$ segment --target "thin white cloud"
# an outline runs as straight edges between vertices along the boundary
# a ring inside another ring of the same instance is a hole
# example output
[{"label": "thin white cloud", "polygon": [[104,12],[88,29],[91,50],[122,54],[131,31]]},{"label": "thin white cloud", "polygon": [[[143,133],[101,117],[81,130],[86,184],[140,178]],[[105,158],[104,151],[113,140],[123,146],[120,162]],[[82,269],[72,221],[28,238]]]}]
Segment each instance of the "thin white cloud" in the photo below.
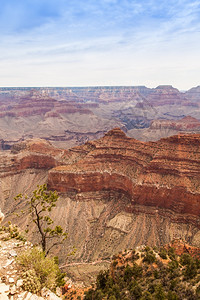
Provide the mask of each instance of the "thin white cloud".
[{"label": "thin white cloud", "polygon": [[[68,8],[65,1],[59,1],[58,17],[54,17],[50,10],[47,18],[42,17],[43,13],[39,13],[41,20],[26,27],[26,19],[22,22],[23,31],[15,28],[15,21],[10,27],[12,32],[2,34],[0,52],[1,86],[6,85],[34,86],[39,85],[107,85],[111,84],[122,85],[139,84],[153,86],[164,83],[172,83],[179,88],[185,89],[197,84],[200,77],[200,55],[198,49],[200,49],[200,1],[162,1],[158,6],[158,1],[104,0],[97,2],[86,0],[84,4],[76,0],[68,0]],[[37,10],[36,5],[33,14],[37,15]],[[23,7],[22,12],[26,11],[27,7]],[[10,14],[7,10],[6,15]]]}]

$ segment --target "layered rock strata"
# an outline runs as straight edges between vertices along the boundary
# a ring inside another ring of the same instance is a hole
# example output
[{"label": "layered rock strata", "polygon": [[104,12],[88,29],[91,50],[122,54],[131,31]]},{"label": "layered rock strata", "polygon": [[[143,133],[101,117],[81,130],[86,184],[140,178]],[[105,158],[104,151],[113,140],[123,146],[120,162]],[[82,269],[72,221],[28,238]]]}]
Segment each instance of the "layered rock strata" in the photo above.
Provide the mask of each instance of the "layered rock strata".
[{"label": "layered rock strata", "polygon": [[42,184],[47,181],[47,176],[48,170],[59,165],[64,163],[63,158],[65,151],[54,147],[48,142],[40,139],[36,139],[19,143],[13,146],[12,150],[0,152],[0,207],[4,213],[5,213],[6,217],[16,210],[16,204],[13,200],[15,196],[19,193],[28,193],[37,187],[38,184]]},{"label": "layered rock strata", "polygon": [[53,147],[49,142],[39,139],[31,140],[19,143],[13,146],[11,152],[0,152],[0,178],[10,175],[16,174],[21,171],[33,168],[34,169],[43,169],[47,170],[57,166],[58,165],[63,163],[62,156],[64,154],[64,150],[58,149]]},{"label": "layered rock strata", "polygon": [[[89,140],[96,139],[103,136],[108,130],[114,127],[119,127],[126,131],[129,136],[144,141],[154,140],[176,134],[178,130],[187,127],[189,131],[196,132],[194,120],[188,118],[188,124],[176,124],[176,120],[189,115],[200,120],[199,91],[199,87],[192,89],[185,93],[181,92],[177,89],[170,86],[161,86],[151,89],[144,86],[108,86],[106,87],[77,87],[27,88],[0,88],[0,150],[7,150],[20,141],[31,138],[42,138],[50,141],[58,147],[69,148],[82,144]],[[171,126],[167,121],[172,119],[173,120]],[[166,120],[161,124],[158,120]],[[149,127],[151,121],[153,128]]]},{"label": "layered rock strata", "polygon": [[[12,201],[18,193],[32,195],[38,184],[48,183],[50,188],[58,190],[60,194],[59,200],[51,216],[55,220],[55,224],[61,225],[68,234],[68,238],[62,247],[58,247],[55,254],[60,256],[64,269],[76,280],[91,282],[91,276],[108,265],[112,255],[124,249],[134,248],[139,245],[147,244],[160,246],[168,243],[175,238],[181,238],[193,245],[199,246],[200,234],[199,226],[200,178],[200,136],[196,134],[184,135],[178,135],[155,142],[140,142],[127,136],[119,129],[113,129],[102,138],[68,150],[57,149],[48,142],[38,139],[20,143],[14,146],[11,150],[1,153],[0,160],[0,207],[6,216],[4,222],[10,220],[24,229],[27,222],[27,216],[17,217],[16,213],[20,214],[21,210],[25,211],[27,201],[21,202]],[[70,253],[73,245],[78,249],[74,257],[68,257],[65,253]]]},{"label": "layered rock strata", "polygon": [[150,125],[150,129],[166,129],[182,131],[195,131],[199,132],[200,130],[200,120],[197,119],[190,116],[188,116],[178,120],[153,120]]},{"label": "layered rock strata", "polygon": [[56,167],[49,171],[48,180],[48,184],[49,188],[54,189],[62,193],[73,191],[80,193],[108,190],[118,191],[127,195],[129,202],[125,208],[127,212],[132,212],[136,210],[137,205],[164,209],[164,215],[168,210],[177,214],[178,221],[189,222],[199,227],[200,203],[200,135],[179,135],[164,139],[157,142],[150,142],[144,143],[127,137],[124,132],[117,128],[107,133],[104,137],[98,140],[89,142],[82,146],[74,148],[68,151],[65,157],[65,165]]}]

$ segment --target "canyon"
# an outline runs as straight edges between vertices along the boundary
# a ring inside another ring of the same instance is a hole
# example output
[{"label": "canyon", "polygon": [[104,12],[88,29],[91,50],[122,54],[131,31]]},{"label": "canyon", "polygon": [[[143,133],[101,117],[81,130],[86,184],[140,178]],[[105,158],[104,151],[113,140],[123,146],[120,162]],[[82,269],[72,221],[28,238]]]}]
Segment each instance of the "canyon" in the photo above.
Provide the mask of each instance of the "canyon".
[{"label": "canyon", "polygon": [[[59,194],[58,204],[52,213],[52,217],[68,234],[68,238],[63,245],[56,249],[55,254],[59,255],[61,267],[76,281],[91,283],[96,273],[109,265],[112,255],[122,250],[145,244],[161,246],[171,242],[175,238],[180,238],[198,248],[200,237],[199,225],[200,205],[200,87],[183,92],[171,86],[161,86],[151,89],[144,86],[121,87],[11,88],[0,88],[0,208],[5,216],[4,223],[10,220],[25,229],[28,222],[27,214],[18,217],[21,211],[26,211],[27,205],[26,201],[15,201],[15,196],[21,192],[29,197],[39,184],[47,183],[49,189],[57,190]],[[73,257],[67,255],[74,245],[78,250]],[[29,238],[37,244],[37,237],[33,239],[31,232]]]},{"label": "canyon", "polygon": [[[170,242],[175,238],[180,238],[195,246],[199,246],[200,234],[199,226],[200,204],[200,134],[183,133],[153,142],[142,142],[128,136],[119,128],[114,128],[106,133],[103,137],[69,149],[57,148],[48,141],[40,139],[32,139],[13,144],[12,149],[0,152],[0,197],[1,209],[5,216],[4,222],[11,221],[24,229],[28,221],[26,214],[19,218],[17,214],[26,209],[26,201],[13,201],[14,197],[21,192],[30,196],[33,190],[40,184],[47,183],[48,188],[59,192],[59,199],[58,204],[52,213],[56,223],[61,225],[68,234],[68,238],[63,245],[56,249],[55,254],[59,254],[61,266],[74,280],[89,283],[98,271],[108,266],[112,255],[124,249],[134,248],[144,244],[161,246]],[[73,257],[67,255],[74,245],[78,250]]]},{"label": "canyon", "polygon": [[[193,88],[187,92],[182,92],[172,86],[164,85],[152,89],[144,86],[94,87],[66,87],[22,88],[0,88],[0,150],[10,149],[15,144],[21,141],[32,138],[40,138],[48,140],[56,146],[64,149],[83,144],[88,141],[100,138],[109,130],[115,127],[119,127],[125,131],[129,137],[132,137],[142,141],[155,141],[161,138],[177,134],[181,131],[186,132],[199,133],[200,111],[200,96],[199,87]],[[196,125],[194,126],[194,119],[196,119]],[[185,125],[183,125],[182,118]]]},{"label": "canyon", "polygon": [[181,135],[175,136],[155,142],[143,143],[127,137],[121,129],[117,128],[110,131],[100,140],[89,142],[83,146],[76,148],[70,150],[69,161],[66,159],[66,165],[62,166],[58,166],[49,171],[48,180],[48,185],[50,189],[56,190],[62,193],[73,191],[80,193],[107,190],[112,190],[124,193],[130,199],[130,203],[126,208],[127,211],[134,211],[135,205],[142,205],[171,210],[182,215],[183,219],[187,220],[197,226],[199,221],[200,207],[199,203],[200,199],[200,135]]}]

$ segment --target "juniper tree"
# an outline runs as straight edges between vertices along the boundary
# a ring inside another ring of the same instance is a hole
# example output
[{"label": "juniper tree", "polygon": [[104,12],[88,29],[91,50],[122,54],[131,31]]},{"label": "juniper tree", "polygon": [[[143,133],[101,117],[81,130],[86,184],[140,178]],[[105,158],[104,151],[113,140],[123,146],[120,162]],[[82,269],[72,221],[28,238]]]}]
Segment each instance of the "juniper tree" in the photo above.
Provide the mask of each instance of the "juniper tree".
[{"label": "juniper tree", "polygon": [[[36,190],[33,191],[33,195],[30,198],[26,196],[25,197],[21,194],[17,195],[14,200],[17,200],[25,198],[28,203],[28,212],[30,216],[31,221],[35,223],[37,231],[40,236],[40,244],[46,256],[48,255],[51,249],[57,245],[61,244],[67,237],[67,233],[64,232],[62,227],[59,225],[54,226],[54,222],[49,215],[52,209],[56,207],[56,203],[58,199],[58,195],[56,191],[48,191],[46,183],[43,185],[38,185]],[[28,230],[25,231],[28,232]]]}]

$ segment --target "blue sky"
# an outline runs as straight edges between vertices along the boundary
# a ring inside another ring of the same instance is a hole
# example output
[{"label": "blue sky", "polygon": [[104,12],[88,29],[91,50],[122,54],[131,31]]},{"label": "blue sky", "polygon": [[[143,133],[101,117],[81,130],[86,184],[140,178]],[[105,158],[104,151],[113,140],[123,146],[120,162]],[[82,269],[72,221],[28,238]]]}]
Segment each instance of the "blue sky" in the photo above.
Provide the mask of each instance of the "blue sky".
[{"label": "blue sky", "polygon": [[180,89],[188,89],[193,86],[200,85],[200,1],[186,0],[169,1],[143,0],[101,0],[97,1],[83,0],[1,0],[0,21],[0,86],[79,86],[102,85],[143,85],[154,87],[160,84],[171,84]]}]

